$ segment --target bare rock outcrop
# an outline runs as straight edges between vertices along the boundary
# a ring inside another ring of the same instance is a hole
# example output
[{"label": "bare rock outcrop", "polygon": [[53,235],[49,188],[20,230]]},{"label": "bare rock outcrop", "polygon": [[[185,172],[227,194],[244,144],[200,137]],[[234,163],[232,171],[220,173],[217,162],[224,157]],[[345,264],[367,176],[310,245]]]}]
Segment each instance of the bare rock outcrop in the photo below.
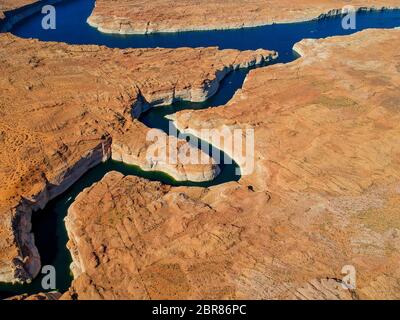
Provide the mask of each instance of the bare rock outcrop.
[{"label": "bare rock outcrop", "polygon": [[397,0],[357,0],[353,1],[337,0],[322,1],[318,0],[303,0],[299,1],[285,0],[229,0],[225,1],[215,0],[202,0],[198,1],[186,0],[176,0],[172,6],[169,0],[142,1],[136,0],[118,0],[114,1],[104,0],[97,0],[93,11],[87,22],[101,32],[108,33],[133,34],[146,34],[160,32],[173,32],[195,30],[230,29],[281,23],[306,21],[327,16],[341,14],[343,6],[351,5],[360,10],[379,10],[383,8],[399,8],[400,6]]},{"label": "bare rock outcrop", "polygon": [[[351,36],[302,41],[294,47],[304,56],[291,64],[271,66],[251,71],[243,87],[226,106],[198,111],[183,111],[176,114],[175,121],[180,129],[199,133],[202,128],[253,128],[255,135],[255,171],[238,181],[209,188],[173,188],[134,177],[125,177],[117,173],[110,173],[100,182],[83,192],[68,212],[67,223],[74,263],[75,280],[65,298],[102,299],[106,298],[199,299],[317,299],[400,299],[400,231],[399,214],[400,192],[400,145],[397,138],[400,134],[399,91],[400,80],[399,61],[400,30],[367,30]],[[344,289],[342,285],[351,268],[355,269],[354,289]]]},{"label": "bare rock outcrop", "polygon": [[[147,133],[150,129],[136,119],[143,110],[132,112],[139,100],[148,107],[169,102],[182,97],[192,97],[191,92],[196,92],[204,98],[210,94],[209,83],[216,85],[221,78],[220,73],[248,64],[260,62],[274,57],[275,53],[264,50],[256,52],[241,52],[234,50],[220,50],[216,48],[146,49],[121,50],[95,46],[71,46],[60,43],[45,43],[34,40],[23,40],[8,34],[0,34],[0,179],[2,183],[0,189],[0,281],[26,281],[37,274],[40,264],[30,229],[30,215],[32,211],[44,207],[48,201],[64,191],[90,168],[111,157],[114,150],[116,158],[127,159],[132,155],[145,154]],[[218,174],[217,166],[210,161],[205,165],[190,167],[177,163],[176,167],[168,166],[169,173],[179,179],[208,180]],[[147,169],[149,165],[145,157],[140,156],[134,159],[138,165]],[[160,164],[157,169],[163,170],[167,167]]]}]

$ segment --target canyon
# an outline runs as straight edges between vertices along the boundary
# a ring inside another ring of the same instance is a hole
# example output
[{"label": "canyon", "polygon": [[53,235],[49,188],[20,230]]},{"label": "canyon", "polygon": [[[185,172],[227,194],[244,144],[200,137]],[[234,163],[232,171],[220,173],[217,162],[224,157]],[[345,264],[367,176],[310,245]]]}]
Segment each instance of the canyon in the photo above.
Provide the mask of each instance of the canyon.
[{"label": "canyon", "polygon": [[259,26],[277,23],[284,23],[306,21],[338,14],[341,14],[343,7],[350,5],[359,10],[368,10],[372,9],[379,10],[385,8],[400,8],[397,0],[382,1],[378,0],[357,0],[353,1],[339,0],[322,1],[318,0],[303,0],[299,1],[283,0],[229,0],[225,1],[213,0],[202,0],[198,1],[184,0],[176,0],[172,6],[170,0],[158,0],[147,2],[136,0],[119,0],[115,1],[103,0],[97,0],[93,12],[87,21],[92,26],[105,33],[136,34],[145,34],[163,32],[175,32],[197,30],[229,29]]},{"label": "canyon", "polygon": [[[68,247],[73,259],[71,267],[74,279],[67,292],[15,296],[16,300],[69,299],[400,299],[400,219],[399,142],[400,30],[364,30],[350,36],[301,40],[293,48],[302,57],[290,63],[272,65],[250,71],[242,87],[226,105],[202,110],[184,110],[169,116],[179,130],[209,140],[202,129],[255,131],[254,171],[244,175],[239,180],[209,187],[178,187],[112,171],[79,194],[69,209],[65,222],[69,238]],[[31,215],[71,186],[87,171],[102,162],[112,159],[150,170],[162,171],[181,181],[207,181],[216,177],[221,170],[214,161],[201,165],[154,163],[145,158],[150,144],[145,138],[151,128],[138,120],[150,108],[160,108],[184,100],[195,102],[205,101],[218,91],[220,83],[231,71],[271,62],[278,58],[278,52],[267,50],[243,51],[211,48],[147,49],[112,49],[95,45],[73,45],[19,38],[8,33],[0,33],[0,42],[0,282],[28,282],[38,274],[41,262],[31,229]],[[178,0],[175,7],[165,0],[148,3],[124,0],[112,1],[99,0],[88,22],[104,33],[144,33],[233,28],[275,23],[302,21],[334,14],[349,1],[257,1],[197,1],[198,7],[188,0]],[[398,1],[366,1],[351,1],[359,9],[398,7]],[[346,266],[354,267],[357,274],[357,288],[344,290],[343,271]],[[0,0],[0,12],[33,2]],[[241,166],[246,165],[229,146],[216,143]],[[185,140],[178,140],[178,149],[191,148]]]},{"label": "canyon", "polygon": [[[216,48],[147,49],[119,50],[96,46],[70,46],[60,43],[46,43],[35,40],[24,40],[3,32],[0,36],[1,86],[0,109],[0,146],[1,150],[0,169],[1,190],[0,231],[0,280],[6,282],[27,281],[39,273],[40,257],[35,247],[30,222],[31,212],[44,207],[47,202],[63,192],[90,168],[110,158],[116,159],[150,170],[161,170],[169,173],[178,180],[202,181],[215,178],[219,171],[218,166],[210,160],[208,164],[195,165],[178,163],[171,165],[168,159],[163,163],[153,163],[145,157],[147,149],[152,143],[146,139],[148,128],[131,115],[139,116],[138,102],[147,107],[167,104],[180,99],[200,101],[210,95],[209,88],[218,88],[218,83],[229,70],[260,63],[276,57],[274,52],[265,50],[241,52],[234,50],[221,51]],[[178,141],[177,148],[191,148],[185,141]]]},{"label": "canyon", "polygon": [[6,17],[5,16],[4,12],[14,10],[24,6],[32,4],[38,1],[36,0],[1,0],[0,3],[0,20],[4,19]]},{"label": "canyon", "polygon": [[[399,60],[400,30],[367,30],[351,36],[302,41],[294,46],[301,58],[289,64],[279,64],[251,71],[243,86],[226,106],[196,111],[185,110],[174,115],[175,124],[182,131],[200,132],[201,128],[253,128],[255,132],[255,171],[236,182],[205,188],[172,187],[111,171],[99,182],[82,192],[70,208],[66,220],[73,260],[74,280],[69,291],[63,295],[64,299],[399,299],[399,268],[400,230],[398,205],[400,200],[400,146],[396,140],[400,132],[399,117],[400,86]],[[357,273],[357,287],[353,290],[343,290],[343,266],[353,266]]]}]

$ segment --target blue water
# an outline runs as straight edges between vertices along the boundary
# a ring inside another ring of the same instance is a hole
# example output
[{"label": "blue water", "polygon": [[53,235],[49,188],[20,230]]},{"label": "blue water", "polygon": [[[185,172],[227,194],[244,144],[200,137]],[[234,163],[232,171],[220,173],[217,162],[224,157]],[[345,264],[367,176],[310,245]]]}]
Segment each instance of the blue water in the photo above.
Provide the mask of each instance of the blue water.
[{"label": "blue water", "polygon": [[128,48],[163,47],[167,48],[188,47],[198,47],[217,46],[222,49],[226,48],[245,50],[262,48],[276,50],[280,53],[280,62],[287,62],[293,60],[292,48],[295,43],[305,38],[322,38],[335,35],[347,35],[368,28],[391,28],[400,26],[400,10],[375,12],[361,12],[357,14],[357,30],[343,30],[340,17],[336,17],[302,23],[280,24],[236,30],[204,31],[156,34],[152,35],[116,35],[104,34],[89,26],[86,21],[94,6],[94,0],[71,0],[54,5],[57,11],[57,30],[45,30],[41,28],[42,15],[38,14],[26,19],[12,30],[13,34],[26,38],[31,37],[46,41],[60,41],[72,44],[97,44],[115,48]]},{"label": "blue water", "polygon": [[[103,34],[88,25],[86,21],[94,6],[94,0],[69,0],[55,5],[57,12],[57,30],[42,30],[41,21],[43,16],[39,13],[25,19],[11,30],[12,33],[23,38],[35,38],[45,41],[55,41],[73,44],[95,44],[118,48],[167,47],[165,48],[217,46],[222,49],[230,48],[244,50],[263,48],[279,51],[280,57],[277,62],[287,63],[299,57],[292,51],[293,44],[305,38],[322,38],[335,35],[346,35],[368,28],[391,28],[400,26],[400,10],[358,13],[357,18],[357,30],[342,30],[340,17],[330,18],[302,23],[282,24],[236,30],[190,32],[147,35],[131,35],[127,36]],[[71,258],[65,246],[68,239],[63,220],[70,205],[78,194],[85,188],[100,180],[108,171],[115,170],[127,175],[135,175],[173,185],[199,186],[206,187],[231,181],[238,180],[240,176],[235,175],[236,164],[221,164],[222,172],[214,181],[202,183],[178,182],[161,172],[144,172],[137,167],[109,161],[89,171],[65,193],[50,202],[45,209],[35,213],[32,220],[36,243],[40,253],[43,265],[50,264],[55,266],[57,271],[57,288],[62,292],[67,290],[72,279],[69,270]],[[226,104],[242,85],[248,70],[241,70],[230,73],[224,80],[217,94],[204,103],[179,102],[167,107],[153,109],[139,118],[146,126],[167,130],[169,123],[165,116],[184,109],[202,109]],[[41,291],[40,276],[29,285],[0,285],[0,298],[22,293],[33,293]]]}]

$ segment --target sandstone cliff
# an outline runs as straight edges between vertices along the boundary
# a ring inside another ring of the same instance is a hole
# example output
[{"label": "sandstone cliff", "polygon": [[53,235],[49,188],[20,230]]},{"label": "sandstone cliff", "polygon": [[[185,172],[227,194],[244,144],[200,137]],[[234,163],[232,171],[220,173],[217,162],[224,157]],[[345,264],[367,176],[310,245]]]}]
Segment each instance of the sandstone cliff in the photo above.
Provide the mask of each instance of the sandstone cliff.
[{"label": "sandstone cliff", "polygon": [[172,6],[169,0],[142,1],[136,0],[118,0],[114,1],[104,0],[97,0],[94,10],[88,19],[88,23],[102,32],[109,33],[132,34],[143,34],[159,32],[171,32],[195,30],[229,29],[264,25],[278,23],[306,21],[328,15],[336,15],[345,5],[351,5],[359,9],[400,8],[398,0],[357,0],[353,1],[339,0],[303,0],[299,1],[287,0],[202,0],[198,1],[184,0],[176,0]]}]

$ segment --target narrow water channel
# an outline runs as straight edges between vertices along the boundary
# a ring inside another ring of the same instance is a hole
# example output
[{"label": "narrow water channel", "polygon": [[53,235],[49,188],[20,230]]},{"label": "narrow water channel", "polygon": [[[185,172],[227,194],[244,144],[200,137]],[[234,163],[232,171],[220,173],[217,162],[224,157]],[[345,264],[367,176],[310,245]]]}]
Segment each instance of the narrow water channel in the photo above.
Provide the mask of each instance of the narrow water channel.
[{"label": "narrow water channel", "polygon": [[[42,30],[41,25],[42,15],[38,12],[18,23],[11,31],[14,35],[24,38],[35,38],[45,41],[55,41],[73,44],[96,44],[116,48],[131,48],[164,47],[168,48],[217,46],[222,49],[229,48],[244,50],[263,48],[279,51],[280,57],[277,62],[286,63],[295,60],[298,56],[291,50],[294,44],[304,38],[321,38],[337,35],[347,35],[368,28],[391,28],[400,26],[400,10],[393,10],[374,12],[362,12],[357,15],[357,30],[342,30],[340,17],[327,18],[322,20],[299,23],[274,25],[236,30],[208,31],[157,34],[153,35],[131,35],[127,36],[103,34],[86,24],[86,20],[93,8],[95,0],[67,0],[55,5],[57,14],[57,30]],[[66,246],[68,240],[63,220],[70,205],[78,194],[85,188],[100,180],[108,172],[114,170],[127,175],[134,175],[172,185],[199,186],[206,187],[240,179],[240,176],[235,175],[236,164],[221,164],[222,173],[214,180],[202,183],[178,182],[162,172],[145,172],[136,167],[113,161],[109,161],[90,170],[63,194],[50,202],[45,209],[34,213],[32,221],[36,244],[39,250],[43,265],[54,265],[57,271],[57,289],[63,292],[67,290],[72,280],[69,268],[71,258]],[[202,109],[226,104],[242,85],[248,70],[238,70],[229,74],[222,82],[219,90],[216,95],[203,103],[180,102],[170,106],[151,109],[139,119],[149,127],[165,130],[170,122],[164,116],[186,109]],[[30,284],[22,285],[0,285],[0,299],[17,294],[26,293],[36,293],[42,291],[40,276]],[[24,10],[8,13],[8,17],[16,13],[20,14]]]}]

